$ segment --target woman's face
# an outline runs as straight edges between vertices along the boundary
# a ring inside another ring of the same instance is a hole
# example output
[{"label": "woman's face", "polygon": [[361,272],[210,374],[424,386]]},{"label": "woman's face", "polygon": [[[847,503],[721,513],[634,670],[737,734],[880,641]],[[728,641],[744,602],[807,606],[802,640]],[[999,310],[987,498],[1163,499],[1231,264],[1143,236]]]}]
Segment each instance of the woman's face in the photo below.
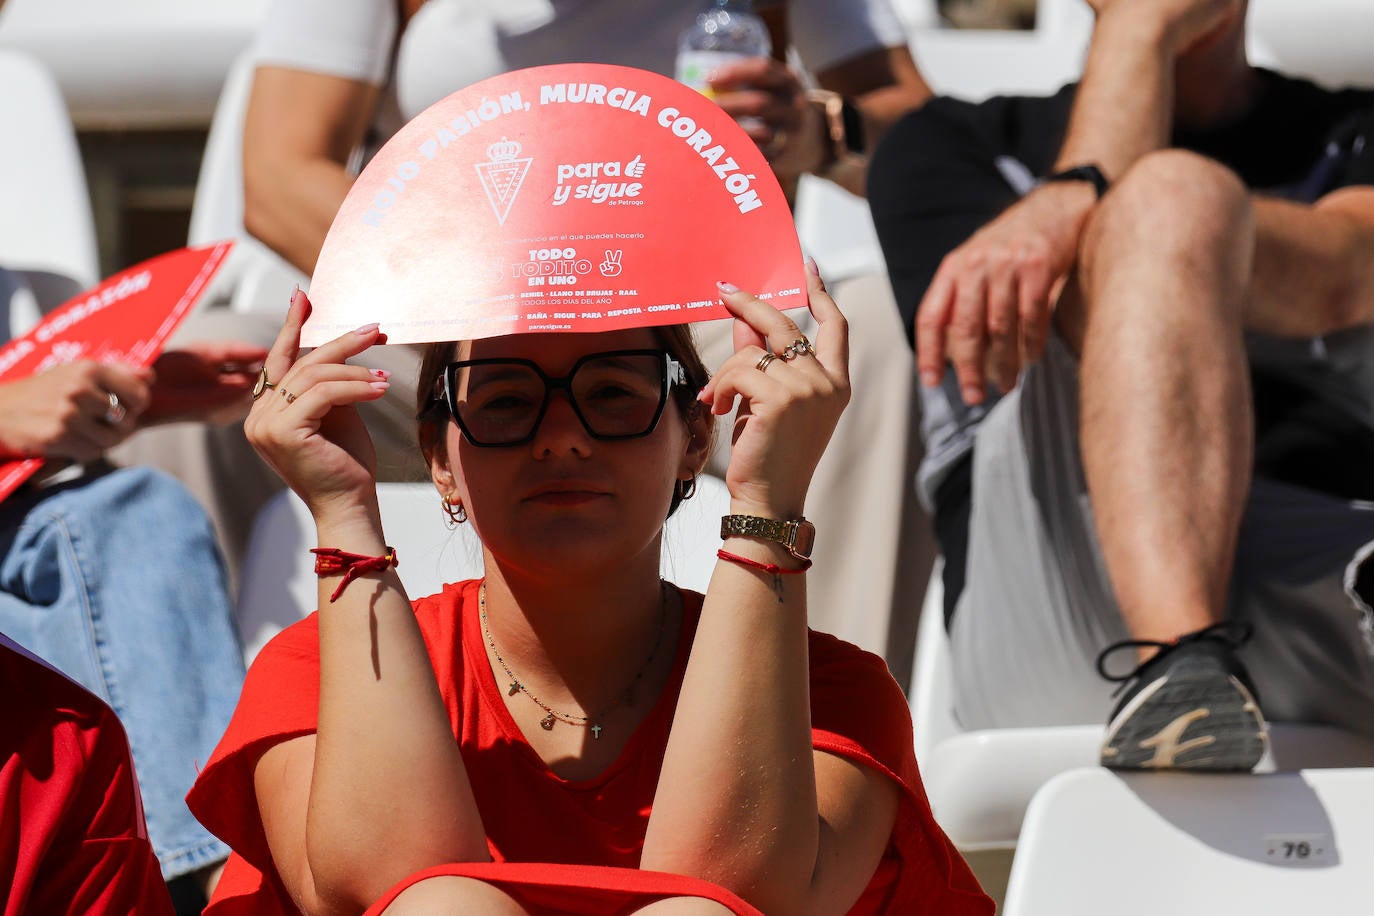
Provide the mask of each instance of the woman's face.
[{"label": "woman's face", "polygon": [[[704,465],[708,437],[701,431],[694,437],[672,396],[652,432],[641,438],[607,441],[594,438],[579,419],[565,390],[552,390],[544,416],[528,442],[516,446],[476,447],[451,420],[444,431],[449,465],[435,461],[432,469],[439,492],[459,496],[485,546],[503,565],[533,573],[603,572],[651,550],[657,563],[658,540],[676,481],[689,477]],[[460,350],[461,359],[520,359],[532,361],[550,378],[566,377],[585,356],[619,350],[662,349],[650,329],[632,329],[594,334],[533,334],[478,340]],[[602,408],[596,398],[607,399],[613,412],[619,389],[610,383],[577,393],[586,414]],[[459,390],[476,400],[478,372],[465,374]],[[501,371],[493,371],[494,398],[511,397],[500,388]],[[491,400],[495,412],[506,402]]]}]

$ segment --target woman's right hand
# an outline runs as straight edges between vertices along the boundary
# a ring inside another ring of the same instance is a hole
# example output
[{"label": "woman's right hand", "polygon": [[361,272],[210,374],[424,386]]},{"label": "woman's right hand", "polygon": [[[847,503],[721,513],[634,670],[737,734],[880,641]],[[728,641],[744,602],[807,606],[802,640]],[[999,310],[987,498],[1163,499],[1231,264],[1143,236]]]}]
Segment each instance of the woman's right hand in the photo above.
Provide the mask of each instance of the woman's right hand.
[{"label": "woman's right hand", "polygon": [[388,372],[349,365],[346,360],[387,339],[374,323],[343,335],[301,356],[299,344],[301,328],[311,309],[306,295],[297,289],[281,331],[263,363],[269,386],[256,398],[245,422],[245,434],[262,457],[304,501],[319,523],[324,513],[362,509],[375,514],[375,480],[377,460],[373,443],[354,405],[382,397],[389,388]]}]

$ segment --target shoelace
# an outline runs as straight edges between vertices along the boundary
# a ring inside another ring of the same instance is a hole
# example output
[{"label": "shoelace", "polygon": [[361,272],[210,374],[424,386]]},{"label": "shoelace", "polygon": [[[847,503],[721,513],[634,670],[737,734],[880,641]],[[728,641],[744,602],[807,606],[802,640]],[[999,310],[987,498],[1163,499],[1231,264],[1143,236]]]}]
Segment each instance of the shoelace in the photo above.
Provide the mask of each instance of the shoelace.
[{"label": "shoelace", "polygon": [[[1121,694],[1143,669],[1166,653],[1184,645],[1205,640],[1213,640],[1228,644],[1230,648],[1237,649],[1249,640],[1253,633],[1253,627],[1248,623],[1228,620],[1216,623],[1168,642],[1149,640],[1124,640],[1106,647],[1099,655],[1096,665],[1099,675],[1108,681],[1120,684],[1112,694],[1113,698]],[[1139,663],[1127,673],[1116,675],[1107,671],[1106,664],[1109,657],[1121,649],[1157,648],[1158,652],[1145,661]]]}]

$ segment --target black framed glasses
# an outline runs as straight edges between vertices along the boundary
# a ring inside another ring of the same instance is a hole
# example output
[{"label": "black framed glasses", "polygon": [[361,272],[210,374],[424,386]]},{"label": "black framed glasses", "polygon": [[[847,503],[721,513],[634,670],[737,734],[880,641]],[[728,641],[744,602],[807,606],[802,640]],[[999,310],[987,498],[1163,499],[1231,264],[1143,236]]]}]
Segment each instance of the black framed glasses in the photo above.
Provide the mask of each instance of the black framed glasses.
[{"label": "black framed glasses", "polygon": [[685,369],[663,349],[629,349],[590,354],[579,359],[565,377],[550,377],[532,360],[510,358],[462,360],[449,363],[444,370],[444,401],[467,441],[478,447],[520,446],[533,440],[555,390],[564,390],[578,419],[592,438],[609,441],[641,438],[653,432],[663,412],[671,386],[687,384]]}]

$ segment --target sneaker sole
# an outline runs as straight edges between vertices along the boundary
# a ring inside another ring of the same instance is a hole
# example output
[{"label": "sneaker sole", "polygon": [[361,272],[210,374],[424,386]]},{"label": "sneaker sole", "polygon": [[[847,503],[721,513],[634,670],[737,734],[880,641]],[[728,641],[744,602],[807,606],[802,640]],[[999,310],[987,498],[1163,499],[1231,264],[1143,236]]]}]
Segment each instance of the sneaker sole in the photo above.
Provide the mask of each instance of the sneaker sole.
[{"label": "sneaker sole", "polygon": [[1219,771],[1251,771],[1261,758],[1267,747],[1267,730],[1256,700],[1242,682],[1233,675],[1219,681],[1215,669],[1183,670],[1175,669],[1143,688],[1111,722],[1101,752],[1101,765],[1115,769],[1189,769]]}]

